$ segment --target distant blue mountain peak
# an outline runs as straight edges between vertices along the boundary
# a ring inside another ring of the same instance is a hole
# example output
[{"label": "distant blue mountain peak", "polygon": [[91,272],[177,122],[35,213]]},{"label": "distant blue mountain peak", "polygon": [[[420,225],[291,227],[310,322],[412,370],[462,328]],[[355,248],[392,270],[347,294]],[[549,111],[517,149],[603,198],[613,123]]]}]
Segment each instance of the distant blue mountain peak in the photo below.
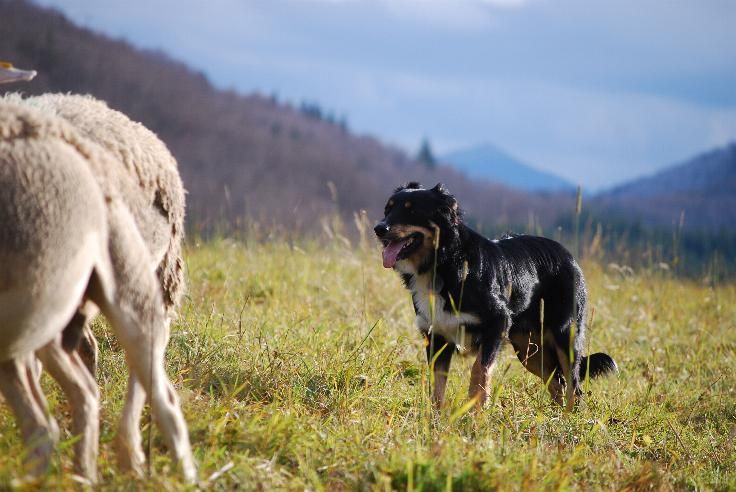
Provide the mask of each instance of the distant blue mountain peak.
[{"label": "distant blue mountain peak", "polygon": [[477,146],[448,153],[442,156],[440,160],[451,165],[468,176],[475,179],[483,179],[500,183],[509,186],[535,192],[540,191],[575,191],[575,185],[554,174],[536,169],[528,164],[512,156],[491,144],[485,143]]}]

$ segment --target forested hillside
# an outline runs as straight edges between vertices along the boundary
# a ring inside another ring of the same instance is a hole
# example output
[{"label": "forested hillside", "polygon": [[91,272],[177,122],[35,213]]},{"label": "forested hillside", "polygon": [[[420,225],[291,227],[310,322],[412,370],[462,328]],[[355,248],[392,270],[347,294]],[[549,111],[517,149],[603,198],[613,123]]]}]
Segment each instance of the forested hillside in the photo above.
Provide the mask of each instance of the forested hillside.
[{"label": "forested hillside", "polygon": [[704,153],[650,176],[629,182],[600,195],[595,202],[600,209],[611,215],[623,216],[622,211],[626,211],[628,218],[634,217],[644,224],[667,226],[680,221],[680,215],[683,214],[683,227],[688,230],[705,231],[716,231],[736,228],[736,142],[732,144]]},{"label": "forested hillside", "polygon": [[410,178],[430,185],[442,180],[459,197],[469,216],[486,225],[504,228],[527,223],[530,215],[543,224],[551,225],[560,213],[573,207],[573,198],[558,195],[541,197],[497,185],[476,184],[448,167],[441,166],[431,169],[371,137],[352,134],[346,123],[324,115],[317,105],[281,102],[271,97],[257,94],[243,95],[214,88],[204,75],[159,53],[140,51],[123,42],[75,26],[59,13],[18,0],[0,0],[0,18],[3,24],[0,58],[40,73],[34,81],[15,88],[29,94],[51,91],[90,93],[150,127],[163,138],[178,160],[188,194],[188,224],[197,228],[228,227],[250,218],[267,227],[275,226],[302,231],[318,228],[320,219],[336,212],[350,219],[354,211],[367,209],[370,218],[377,218],[391,189]]}]

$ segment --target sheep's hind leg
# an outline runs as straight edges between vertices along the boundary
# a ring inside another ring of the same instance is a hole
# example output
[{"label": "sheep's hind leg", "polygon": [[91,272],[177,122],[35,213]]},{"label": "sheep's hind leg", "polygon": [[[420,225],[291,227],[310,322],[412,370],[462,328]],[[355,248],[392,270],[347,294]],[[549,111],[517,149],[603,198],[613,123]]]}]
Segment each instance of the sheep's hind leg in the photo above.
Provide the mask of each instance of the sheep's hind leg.
[{"label": "sheep's hind leg", "polygon": [[27,452],[25,460],[25,466],[31,476],[39,476],[47,470],[51,455],[55,445],[55,433],[59,430],[52,417],[47,414],[47,409],[42,407],[34,394],[36,390],[40,395],[40,387],[32,388],[32,385],[37,385],[37,380],[28,374],[28,368],[37,362],[31,357],[0,362],[0,391],[13,411],[20,424],[21,432]]},{"label": "sheep's hind leg", "polygon": [[[181,411],[178,398],[164,370],[164,353],[168,339],[168,329],[162,304],[160,283],[150,268],[150,255],[128,210],[112,202],[109,206],[109,249],[115,285],[105,285],[97,278],[91,283],[90,298],[97,304],[108,319],[118,339],[125,350],[130,372],[145,390],[154,416],[169,449],[182,468],[185,478],[192,483],[196,478],[196,469],[192,455],[186,424]],[[140,407],[137,400],[127,402],[121,424],[121,430],[139,421]],[[129,397],[137,395],[137,389],[130,389]],[[135,462],[137,457],[131,455],[131,460]]]},{"label": "sheep's hind leg", "polygon": [[93,377],[96,377],[98,365],[98,344],[94,334],[88,321],[86,321],[83,328],[83,333],[77,351],[82,362]]},{"label": "sheep's hind leg", "polygon": [[59,427],[55,419],[50,417],[48,413],[48,402],[40,387],[40,382],[43,366],[40,360],[36,357],[27,357],[25,367],[31,393],[40,408],[46,412],[50,435],[54,444],[58,443],[60,435]]},{"label": "sheep's hind leg", "polygon": [[76,351],[67,352],[63,349],[59,339],[51,342],[36,353],[54,379],[58,382],[68,399],[72,414],[72,433],[80,437],[75,444],[75,457],[74,464],[76,472],[92,481],[96,481],[96,462],[98,451],[99,429],[99,393],[94,379],[80,358]]},{"label": "sheep's hind leg", "polygon": [[67,352],[77,351],[82,361],[92,376],[96,376],[98,361],[98,344],[90,325],[90,321],[98,312],[97,307],[89,301],[85,300],[74,315],[64,330],[62,336],[62,346]]},{"label": "sheep's hind leg", "polygon": [[147,395],[151,410],[160,429],[165,442],[175,458],[180,464],[186,479],[193,482],[196,478],[196,469],[191,452],[187,429],[176,393],[164,370],[164,353],[166,338],[164,333],[156,333],[156,329],[140,329],[147,325],[145,316],[137,317],[138,310],[127,308],[121,302],[121,308],[113,307],[111,311],[117,337],[125,348],[130,371],[128,396],[121,421],[119,443],[125,447],[118,449],[126,452],[120,466],[126,466],[125,458],[134,468],[143,462],[136,450],[140,450],[140,433],[138,428],[143,402],[142,387]]},{"label": "sheep's hind leg", "polygon": [[140,429],[140,419],[146,399],[146,392],[142,385],[131,372],[128,381],[128,390],[126,400],[121,419],[118,435],[116,440],[117,446],[118,462],[122,471],[131,471],[138,476],[142,476],[145,457],[142,451],[142,441]]}]

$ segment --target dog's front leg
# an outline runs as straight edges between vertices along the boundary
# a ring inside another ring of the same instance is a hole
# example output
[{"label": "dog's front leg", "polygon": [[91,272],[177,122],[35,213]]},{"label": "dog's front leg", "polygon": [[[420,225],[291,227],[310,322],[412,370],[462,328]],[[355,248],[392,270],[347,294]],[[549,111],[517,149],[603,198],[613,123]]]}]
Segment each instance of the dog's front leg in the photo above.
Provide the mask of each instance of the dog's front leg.
[{"label": "dog's front leg", "polygon": [[455,345],[447,341],[444,337],[434,334],[426,336],[427,347],[426,348],[428,363],[433,375],[432,394],[431,399],[435,408],[439,409],[443,401],[450,364],[455,347]]},{"label": "dog's front leg", "polygon": [[489,383],[490,373],[502,343],[503,337],[499,332],[498,336],[486,336],[481,342],[477,356],[472,368],[471,372],[469,388],[469,398],[474,399],[476,404],[475,406],[476,410],[481,410],[486,403],[489,393]]}]

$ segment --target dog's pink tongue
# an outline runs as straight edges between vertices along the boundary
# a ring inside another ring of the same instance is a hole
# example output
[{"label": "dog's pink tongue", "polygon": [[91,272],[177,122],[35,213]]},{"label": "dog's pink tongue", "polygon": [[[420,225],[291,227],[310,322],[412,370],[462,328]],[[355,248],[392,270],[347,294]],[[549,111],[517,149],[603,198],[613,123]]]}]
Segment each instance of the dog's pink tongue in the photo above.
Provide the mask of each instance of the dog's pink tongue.
[{"label": "dog's pink tongue", "polygon": [[392,241],[384,247],[383,252],[383,266],[386,268],[393,268],[397,260],[398,255],[407,240],[402,240],[400,241]]}]

